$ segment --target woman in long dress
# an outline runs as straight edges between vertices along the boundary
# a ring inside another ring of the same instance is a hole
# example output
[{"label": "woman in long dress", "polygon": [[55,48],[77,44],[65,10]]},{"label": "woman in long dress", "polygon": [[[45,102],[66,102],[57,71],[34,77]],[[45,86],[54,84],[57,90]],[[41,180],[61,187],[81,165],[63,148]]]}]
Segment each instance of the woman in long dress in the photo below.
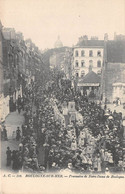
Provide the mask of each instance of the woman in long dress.
[{"label": "woman in long dress", "polygon": [[74,151],[77,149],[77,145],[76,140],[73,140],[71,144],[71,150],[75,150]]}]

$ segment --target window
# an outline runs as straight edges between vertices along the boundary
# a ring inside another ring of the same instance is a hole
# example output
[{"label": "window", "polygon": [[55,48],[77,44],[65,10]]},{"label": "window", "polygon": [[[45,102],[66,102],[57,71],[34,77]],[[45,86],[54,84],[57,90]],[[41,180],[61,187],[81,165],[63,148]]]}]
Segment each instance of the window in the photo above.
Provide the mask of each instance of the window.
[{"label": "window", "polygon": [[75,57],[78,57],[78,51],[76,49],[75,53]]},{"label": "window", "polygon": [[93,66],[93,61],[91,59],[89,62],[89,65]]},{"label": "window", "polygon": [[85,63],[83,59],[81,62],[81,67],[84,67],[85,65]]},{"label": "window", "polygon": [[85,51],[83,50],[82,49],[81,54],[82,57],[85,56]]},{"label": "window", "polygon": [[79,64],[78,65],[78,61],[77,62],[76,60],[75,65],[77,68]]},{"label": "window", "polygon": [[76,75],[77,79],[79,77],[79,73],[77,71]]},{"label": "window", "polygon": [[101,57],[101,51],[97,51],[97,56],[100,57]]},{"label": "window", "polygon": [[101,61],[99,61],[101,60],[97,61],[97,67],[101,67]]},{"label": "window", "polygon": [[82,71],[81,73],[81,77],[84,77],[85,75],[85,71]]},{"label": "window", "polygon": [[91,49],[89,52],[89,57],[93,57],[93,51]]},{"label": "window", "polygon": [[93,65],[93,61],[91,59],[89,62],[89,72],[92,71]]}]

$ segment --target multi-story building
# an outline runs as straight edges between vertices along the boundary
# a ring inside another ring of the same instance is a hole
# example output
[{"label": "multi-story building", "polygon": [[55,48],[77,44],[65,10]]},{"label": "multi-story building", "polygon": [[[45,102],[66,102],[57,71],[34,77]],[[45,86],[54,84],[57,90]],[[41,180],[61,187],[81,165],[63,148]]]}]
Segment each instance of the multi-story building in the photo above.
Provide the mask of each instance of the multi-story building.
[{"label": "multi-story building", "polygon": [[90,40],[88,40],[87,36],[84,36],[79,38],[79,41],[73,50],[73,56],[72,73],[75,83],[76,88],[80,88],[82,91],[85,90],[89,90],[89,92],[88,93],[92,91],[97,90],[100,95],[101,95],[101,91],[99,91],[101,84],[101,79],[103,74],[104,58],[104,40],[98,40],[98,38],[93,38]]},{"label": "multi-story building", "polygon": [[103,64],[103,57],[104,45],[104,41],[98,40],[84,40],[78,44],[74,47],[73,56],[73,73],[75,77],[79,78],[83,77],[91,71],[92,71],[99,75],[101,74],[101,72]]},{"label": "multi-story building", "polygon": [[[16,109],[16,103],[19,95],[22,96],[26,85],[30,84],[32,80],[39,79],[39,74],[43,69],[42,55],[38,48],[35,44],[32,43],[32,41],[24,41],[23,34],[19,32],[17,34],[13,28],[2,28],[1,32],[3,36],[2,37],[2,43],[4,44],[0,44],[0,48],[1,48],[2,45],[2,51],[0,50],[2,54],[0,54],[0,60],[2,56],[3,53],[3,77],[3,79],[1,75],[0,78],[2,78],[3,82],[3,102],[2,106],[4,110],[3,119],[4,120],[7,115],[8,115],[10,111],[15,111]],[[0,84],[0,88],[2,88],[2,84]],[[0,35],[0,41],[1,39],[1,33]],[[2,72],[2,71],[0,71],[1,74]],[[2,67],[1,64],[0,67]]]},{"label": "multi-story building", "polygon": [[105,102],[106,98],[110,103],[118,99],[123,103],[125,102],[125,82],[124,78],[125,72],[124,74],[125,68],[125,36],[123,35],[116,35],[115,33],[114,40],[108,40],[108,34],[105,34],[104,39],[105,40],[98,40],[97,38],[93,38],[90,40],[88,40],[87,36],[80,37],[79,40],[78,44],[74,47],[73,57],[72,74],[78,88],[89,89],[99,89],[100,95]]}]

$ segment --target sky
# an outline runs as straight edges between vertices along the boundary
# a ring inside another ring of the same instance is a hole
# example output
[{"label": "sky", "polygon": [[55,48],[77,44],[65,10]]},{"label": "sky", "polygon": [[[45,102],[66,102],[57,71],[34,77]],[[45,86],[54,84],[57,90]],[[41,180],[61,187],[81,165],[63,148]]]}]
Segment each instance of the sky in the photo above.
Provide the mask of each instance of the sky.
[{"label": "sky", "polygon": [[71,46],[77,43],[78,37],[87,34],[89,37],[94,36],[98,36],[100,40],[104,38],[104,33],[108,33],[110,39],[114,38],[114,31],[118,34],[125,34],[125,0],[0,0],[0,16],[3,27],[10,27],[14,28],[17,32],[19,31],[23,33],[25,39],[29,38],[41,49],[49,48],[53,48],[59,34],[64,46]]}]

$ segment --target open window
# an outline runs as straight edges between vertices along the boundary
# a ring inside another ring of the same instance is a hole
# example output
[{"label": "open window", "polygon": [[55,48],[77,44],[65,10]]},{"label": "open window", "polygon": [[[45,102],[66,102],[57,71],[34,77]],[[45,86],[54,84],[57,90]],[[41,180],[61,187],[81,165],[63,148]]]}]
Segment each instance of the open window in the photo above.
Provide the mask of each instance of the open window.
[{"label": "open window", "polygon": [[100,57],[101,57],[101,51],[97,51],[97,56]]},{"label": "open window", "polygon": [[83,59],[81,62],[81,67],[85,67],[85,61]]},{"label": "open window", "polygon": [[75,63],[75,67],[78,67],[79,65],[78,61],[76,59]]}]

